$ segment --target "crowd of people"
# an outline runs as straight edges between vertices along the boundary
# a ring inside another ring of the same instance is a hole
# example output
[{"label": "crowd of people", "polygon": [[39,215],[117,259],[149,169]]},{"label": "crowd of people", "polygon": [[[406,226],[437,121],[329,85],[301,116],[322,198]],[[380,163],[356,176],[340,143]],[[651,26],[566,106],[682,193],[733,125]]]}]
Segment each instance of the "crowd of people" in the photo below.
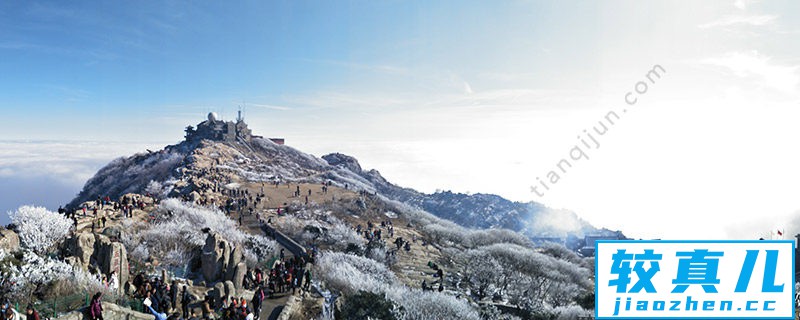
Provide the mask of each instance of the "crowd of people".
[{"label": "crowd of people", "polygon": [[[164,277],[150,277],[140,272],[129,282],[121,285],[117,273],[97,274],[98,279],[104,284],[108,292],[126,292],[123,296],[142,303],[139,311],[153,315],[156,320],[198,320],[202,319],[229,320],[258,320],[264,300],[285,294],[295,294],[298,290],[303,294],[311,289],[312,274],[308,264],[313,262],[314,254],[288,256],[282,248],[277,259],[269,268],[255,268],[247,270],[242,287],[255,293],[248,300],[243,297],[217,297],[208,291],[202,299],[191,294],[190,287],[181,283],[164,281]],[[143,210],[157,200],[149,195],[126,195],[115,201],[107,196],[70,208],[60,207],[58,212],[73,221],[77,231],[79,217],[84,224],[90,219],[92,233],[105,229],[110,218],[132,218],[135,210]],[[209,197],[202,197],[196,201],[211,203],[227,214],[238,212],[240,225],[243,214],[262,216],[256,209],[266,197],[263,185],[260,193],[246,189],[231,189],[215,184],[212,188],[223,195],[222,200],[218,202]],[[369,240],[380,240],[388,234],[389,239],[394,236],[394,229],[390,220],[380,222],[381,229],[369,222],[367,228],[357,227]],[[41,320],[37,310],[30,304],[25,314],[19,313],[6,300],[3,304],[1,320],[23,320],[19,317],[25,316],[27,320]],[[86,310],[87,317],[92,320],[103,320],[103,293],[94,294]],[[285,184],[294,191],[295,198],[304,196],[307,204],[313,190],[301,190],[300,185]],[[332,182],[321,183],[320,194],[327,194]],[[289,206],[284,203],[283,208],[284,213]],[[275,182],[277,188],[281,183]]]},{"label": "crowd of people", "polygon": [[[116,212],[119,211],[123,218],[132,218],[134,209],[144,210],[147,204],[143,196],[136,195],[125,195],[120,200],[115,202],[111,200],[109,196],[102,197],[98,196],[95,201],[90,202],[86,202],[77,207],[72,208],[60,206],[56,212],[73,221],[73,226],[77,229],[80,218],[91,218],[91,228],[92,232],[99,231],[100,228],[105,228],[108,221],[108,211]],[[145,197],[152,198],[149,194]]]},{"label": "crowd of people", "polygon": [[35,308],[33,304],[28,304],[25,309],[25,313],[23,314],[18,313],[14,308],[14,307],[8,299],[3,299],[2,304],[0,307],[0,319],[5,320],[42,320],[39,311]]}]

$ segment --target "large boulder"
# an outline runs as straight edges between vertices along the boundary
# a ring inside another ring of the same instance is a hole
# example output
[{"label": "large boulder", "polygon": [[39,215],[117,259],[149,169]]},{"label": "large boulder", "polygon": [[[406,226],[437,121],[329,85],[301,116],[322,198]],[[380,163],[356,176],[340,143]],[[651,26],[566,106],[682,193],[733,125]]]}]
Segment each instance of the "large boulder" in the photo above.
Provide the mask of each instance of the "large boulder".
[{"label": "large boulder", "polygon": [[109,274],[112,272],[116,272],[120,284],[127,282],[129,279],[129,273],[127,251],[123,244],[118,242],[111,242],[98,249],[98,261],[100,265],[101,272],[105,274]]},{"label": "large boulder", "polygon": [[210,233],[203,248],[201,259],[201,266],[204,278],[209,283],[218,281],[224,277],[227,271],[227,267],[232,249],[230,243],[222,238],[222,236],[217,233]]},{"label": "large boulder", "polygon": [[241,291],[243,288],[243,282],[246,275],[247,269],[247,265],[243,262],[241,262],[236,265],[233,278],[231,281],[232,281],[236,289],[237,290]]},{"label": "large boulder", "polygon": [[225,267],[226,271],[224,280],[233,280],[236,267],[243,259],[242,247],[236,246],[238,247],[234,247],[228,261]]},{"label": "large boulder", "polygon": [[67,256],[75,257],[77,261],[76,262],[85,270],[91,263],[95,248],[95,244],[96,240],[94,235],[90,233],[81,233],[66,240],[65,243]]},{"label": "large boulder", "polygon": [[94,253],[92,257],[95,262],[103,274],[109,275],[113,272],[116,272],[120,286],[129,280],[127,251],[123,244],[119,242],[113,242],[107,237],[99,234],[95,236],[95,244]]},{"label": "large boulder", "polygon": [[225,286],[223,282],[219,282],[215,284],[213,288],[210,292],[210,296],[213,297],[214,301],[220,301],[226,299]]},{"label": "large boulder", "polygon": [[67,256],[65,260],[71,265],[79,267],[86,270],[92,267],[97,267],[102,274],[109,275],[113,272],[116,272],[120,286],[129,280],[129,273],[127,251],[122,243],[112,241],[106,236],[98,234],[82,233],[65,240],[65,252]]},{"label": "large boulder", "polygon": [[20,250],[20,240],[18,235],[14,232],[10,230],[0,228],[0,250],[3,250],[7,252],[14,252]]},{"label": "large boulder", "polygon": [[225,281],[224,284],[225,291],[226,297],[236,297],[237,293],[236,289],[232,281]]}]

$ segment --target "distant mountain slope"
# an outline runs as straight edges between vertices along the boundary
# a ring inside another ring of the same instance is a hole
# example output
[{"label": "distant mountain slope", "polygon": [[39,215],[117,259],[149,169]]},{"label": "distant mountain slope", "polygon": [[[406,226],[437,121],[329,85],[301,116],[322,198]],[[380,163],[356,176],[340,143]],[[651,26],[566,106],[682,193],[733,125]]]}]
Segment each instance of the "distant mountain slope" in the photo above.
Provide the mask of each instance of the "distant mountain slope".
[{"label": "distant mountain slope", "polygon": [[496,195],[488,194],[471,194],[453,193],[449,191],[426,194],[418,192],[412,189],[400,187],[389,182],[376,170],[364,171],[354,157],[338,153],[322,156],[329,164],[354,173],[364,178],[380,193],[390,198],[418,207],[435,215],[455,222],[465,227],[478,228],[504,228],[521,232],[531,237],[565,237],[567,233],[581,234],[602,232],[582,220],[574,212],[559,210],[554,210],[536,202],[523,203],[511,201]]},{"label": "distant mountain slope", "polygon": [[251,141],[226,142],[205,140],[197,141],[186,141],[165,148],[159,152],[142,153],[112,161],[87,182],[80,194],[71,202],[70,206],[105,196],[116,198],[131,192],[143,193],[152,180],[170,188],[173,195],[186,194],[203,189],[199,186],[217,183],[203,177],[210,170],[225,170],[226,174],[232,174],[249,181],[285,181],[321,183],[327,181],[350,188],[378,193],[388,198],[409,204],[466,227],[477,228],[504,228],[521,232],[530,237],[565,237],[567,233],[595,233],[600,231],[568,211],[554,210],[535,202],[523,203],[513,202],[496,195],[486,194],[465,194],[446,192],[426,194],[390,183],[376,170],[363,170],[356,158],[338,153],[329,154],[319,158],[285,145],[279,145],[269,140],[254,137]]}]

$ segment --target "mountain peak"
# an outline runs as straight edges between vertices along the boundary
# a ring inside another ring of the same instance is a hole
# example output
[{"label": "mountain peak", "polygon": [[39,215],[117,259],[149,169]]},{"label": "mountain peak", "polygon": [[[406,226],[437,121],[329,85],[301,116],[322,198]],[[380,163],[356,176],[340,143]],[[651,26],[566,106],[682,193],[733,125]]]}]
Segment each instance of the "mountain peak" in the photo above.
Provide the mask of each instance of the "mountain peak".
[{"label": "mountain peak", "polygon": [[340,153],[332,153],[322,156],[322,157],[327,163],[333,166],[347,169],[355,173],[360,173],[363,171],[357,159],[351,156]]},{"label": "mountain peak", "polygon": [[[355,157],[339,153],[330,153],[319,158],[283,144],[283,140],[270,139],[254,135],[240,117],[236,122],[218,120],[216,115],[210,115],[208,120],[201,122],[196,129],[188,127],[186,140],[156,152],[139,153],[132,156],[115,159],[88,181],[81,192],[68,206],[75,207],[84,202],[107,196],[114,198],[130,193],[152,193],[148,188],[153,182],[162,187],[164,196],[185,197],[194,193],[203,194],[205,188],[241,182],[254,182],[331,183],[348,189],[376,193],[388,199],[405,203],[470,228],[504,228],[520,232],[530,237],[564,237],[571,233],[579,235],[599,231],[571,212],[554,210],[535,202],[525,203],[513,202],[493,194],[466,194],[447,192],[427,194],[392,184],[376,170],[365,171]],[[213,172],[214,180],[208,177]]]}]

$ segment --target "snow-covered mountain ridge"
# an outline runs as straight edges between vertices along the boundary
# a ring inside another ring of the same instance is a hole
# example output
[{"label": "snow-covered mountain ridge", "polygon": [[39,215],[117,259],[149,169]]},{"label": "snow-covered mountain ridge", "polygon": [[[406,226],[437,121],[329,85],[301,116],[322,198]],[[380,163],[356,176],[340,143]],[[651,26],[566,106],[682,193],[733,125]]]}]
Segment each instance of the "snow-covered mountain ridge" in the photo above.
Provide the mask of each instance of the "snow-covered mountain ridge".
[{"label": "snow-covered mountain ridge", "polygon": [[462,194],[447,191],[427,194],[393,184],[386,179],[376,170],[364,170],[355,157],[337,153],[328,154],[319,158],[286,145],[279,145],[268,139],[254,137],[249,141],[228,142],[207,140],[187,141],[168,146],[157,152],[141,153],[113,160],[86,183],[79,195],[71,202],[71,206],[100,197],[108,196],[115,198],[128,193],[145,193],[150,180],[165,185],[173,195],[202,192],[203,187],[216,182],[203,179],[202,172],[212,169],[225,169],[226,174],[238,176],[236,180],[245,180],[253,182],[271,182],[275,181],[317,183],[329,181],[336,185],[370,193],[377,193],[390,199],[405,203],[466,227],[483,229],[490,228],[503,228],[520,232],[531,238],[548,237],[564,238],[568,234],[583,235],[609,232],[595,228],[570,211],[551,209],[537,202],[521,203],[508,200],[496,195],[486,194]]}]

